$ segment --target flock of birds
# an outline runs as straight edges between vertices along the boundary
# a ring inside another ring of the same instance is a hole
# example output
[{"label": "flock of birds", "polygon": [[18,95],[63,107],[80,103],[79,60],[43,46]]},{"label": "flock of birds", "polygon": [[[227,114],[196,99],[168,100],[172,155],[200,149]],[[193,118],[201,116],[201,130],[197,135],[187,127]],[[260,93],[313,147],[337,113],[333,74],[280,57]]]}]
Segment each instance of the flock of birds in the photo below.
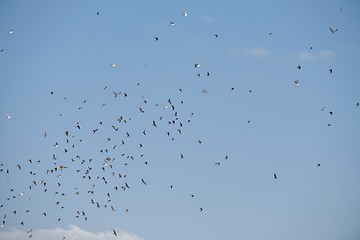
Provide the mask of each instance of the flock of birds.
[{"label": "flock of birds", "polygon": [[[146,124],[138,128],[136,133],[127,130],[127,126],[136,116],[130,117],[125,113],[116,119],[111,120],[105,119],[100,121],[89,130],[88,126],[84,127],[81,122],[74,121],[74,125],[63,130],[63,136],[57,136],[55,142],[48,143],[52,148],[53,152],[49,159],[37,160],[29,159],[16,163],[1,163],[0,170],[1,177],[18,176],[29,174],[32,180],[26,183],[22,189],[15,189],[11,188],[6,192],[1,194],[0,204],[1,222],[1,228],[6,226],[8,218],[19,216],[19,211],[25,211],[25,215],[32,215],[27,220],[19,219],[19,224],[26,229],[29,238],[33,237],[30,218],[49,217],[46,210],[40,213],[33,213],[31,209],[26,206],[11,209],[7,206],[12,206],[11,202],[29,196],[29,200],[36,197],[32,192],[39,191],[57,196],[57,200],[53,203],[59,211],[66,211],[65,197],[72,199],[78,195],[88,195],[88,203],[79,203],[79,209],[74,212],[74,217],[87,222],[90,217],[85,210],[90,206],[100,209],[108,209],[112,212],[121,211],[126,213],[130,210],[126,206],[119,210],[116,199],[121,192],[126,192],[141,185],[146,187],[150,184],[144,176],[134,181],[127,171],[127,167],[135,161],[142,161],[144,166],[151,165],[151,160],[147,159],[142,150],[145,144],[131,138],[141,135],[143,139],[152,134],[155,129],[163,131],[162,135],[172,142],[189,128],[194,112],[184,112],[178,109],[178,105],[183,105],[184,101],[176,101],[169,98],[160,103],[151,104],[149,100],[142,96],[141,103],[138,107],[138,114],[142,115],[159,108],[160,115],[156,118],[149,119],[145,117]],[[102,159],[84,158],[82,152],[77,150],[82,145],[86,145],[86,141],[80,136],[92,135],[103,147],[95,150],[101,154]],[[127,99],[132,93],[110,90],[105,85],[102,90],[105,94],[111,95],[115,102],[119,98]],[[71,187],[70,193],[68,184],[63,184],[63,178],[70,177],[79,179]],[[128,144],[137,144],[138,151],[133,153],[126,151]],[[201,67],[201,63],[194,63],[195,75],[199,77],[203,74],[196,70]],[[43,132],[42,138],[47,139],[54,133],[50,130]],[[111,129],[112,134],[104,139],[101,133]],[[81,106],[76,107],[79,111],[83,111],[88,101],[84,100]],[[337,28],[329,27],[330,34],[335,34],[339,32]],[[186,158],[186,153],[182,152],[177,156],[180,160]],[[57,91],[53,89],[50,93],[51,97],[57,97]],[[186,9],[182,12],[183,17],[187,17],[189,13]],[[204,206],[198,206],[196,211],[203,212]],[[203,144],[203,139],[196,139],[196,144]],[[61,215],[54,217],[59,223],[62,219]],[[4,116],[11,121],[12,115],[8,113]],[[173,21],[168,22],[172,28],[177,24]],[[110,68],[117,68],[117,63],[111,63]],[[195,198],[196,193],[189,193],[189,198]],[[216,161],[213,165],[220,167],[221,161]],[[278,176],[275,171],[272,178],[277,180]],[[297,64],[296,68],[301,72],[302,66]],[[175,189],[174,185],[170,183],[168,189]],[[300,85],[300,80],[295,79],[295,85]],[[223,160],[228,160],[229,156],[225,153]],[[10,29],[7,34],[14,34],[14,30]],[[204,88],[201,92],[205,95],[208,90]],[[119,236],[113,228],[113,236]],[[204,76],[210,76],[210,72],[206,71]],[[159,36],[154,36],[155,41],[159,41]],[[78,185],[88,186],[83,190]],[[214,34],[214,38],[219,38],[219,34]],[[329,68],[329,73],[333,74],[333,69]],[[231,87],[229,91],[235,91],[235,87]],[[141,83],[136,83],[137,87],[141,87]],[[106,103],[102,103],[101,107],[106,107]],[[102,15],[98,10],[95,15]],[[267,33],[272,38],[273,32]],[[328,114],[334,115],[331,109]],[[320,111],[324,111],[327,107],[323,107]],[[58,117],[63,117],[61,112]],[[316,167],[321,167],[319,162]],[[67,101],[66,96],[62,100]],[[178,91],[182,93],[181,87]],[[248,120],[247,125],[252,121]],[[355,103],[358,108],[359,103]],[[4,47],[1,52],[5,51]],[[138,185],[134,186],[137,181]]]}]

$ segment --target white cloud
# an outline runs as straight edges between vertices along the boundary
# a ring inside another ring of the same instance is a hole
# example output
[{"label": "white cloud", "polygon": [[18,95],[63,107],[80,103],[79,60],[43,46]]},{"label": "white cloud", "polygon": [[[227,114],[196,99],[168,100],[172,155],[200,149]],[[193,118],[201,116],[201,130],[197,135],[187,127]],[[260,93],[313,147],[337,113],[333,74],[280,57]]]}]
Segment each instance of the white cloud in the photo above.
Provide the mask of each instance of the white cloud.
[{"label": "white cloud", "polygon": [[315,56],[312,54],[308,52],[304,52],[302,51],[297,53],[298,58],[304,61],[308,61],[313,60]]},{"label": "white cloud", "polygon": [[322,50],[318,52],[314,52],[312,51],[307,52],[301,51],[296,53],[297,57],[301,60],[305,61],[309,61],[319,59],[328,59],[334,56],[335,54],[334,52],[326,49]]},{"label": "white cloud", "polygon": [[117,237],[113,236],[113,231],[99,232],[93,233],[82,229],[74,225],[70,225],[67,229],[60,228],[48,229],[42,229],[34,230],[29,233],[25,231],[21,231],[17,229],[13,229],[10,231],[4,231],[0,232],[0,239],[5,240],[25,240],[29,239],[29,236],[32,235],[32,239],[43,240],[57,240],[65,238],[65,239],[78,240],[111,240],[115,239],[120,240],[143,240],[143,238],[136,235],[135,234],[122,231],[116,231]]},{"label": "white cloud", "polygon": [[329,58],[334,56],[335,54],[335,53],[329,50],[326,49],[321,51],[317,54],[322,58]]},{"label": "white cloud", "polygon": [[205,15],[204,14],[201,18],[203,22],[210,24],[214,23],[215,21],[213,18]]},{"label": "white cloud", "polygon": [[263,48],[246,48],[242,50],[242,52],[248,55],[260,58],[264,58],[269,56],[270,54],[271,53],[267,50]]}]

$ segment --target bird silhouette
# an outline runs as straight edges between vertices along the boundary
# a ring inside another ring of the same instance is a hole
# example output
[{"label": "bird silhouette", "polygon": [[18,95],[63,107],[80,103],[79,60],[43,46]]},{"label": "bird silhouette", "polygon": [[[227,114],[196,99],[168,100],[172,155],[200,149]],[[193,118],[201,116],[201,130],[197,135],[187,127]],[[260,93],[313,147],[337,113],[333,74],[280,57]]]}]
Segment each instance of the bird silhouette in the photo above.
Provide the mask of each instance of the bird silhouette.
[{"label": "bird silhouette", "polygon": [[338,28],[334,29],[330,27],[329,28],[330,32],[333,34],[337,32],[338,30]]}]

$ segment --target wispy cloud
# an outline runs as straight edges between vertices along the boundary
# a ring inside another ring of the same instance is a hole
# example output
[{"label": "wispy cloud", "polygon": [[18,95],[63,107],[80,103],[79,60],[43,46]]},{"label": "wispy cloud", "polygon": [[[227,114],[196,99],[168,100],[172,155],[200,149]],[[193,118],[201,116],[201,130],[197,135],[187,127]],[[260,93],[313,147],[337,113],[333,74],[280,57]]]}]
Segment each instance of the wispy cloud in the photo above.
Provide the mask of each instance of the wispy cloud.
[{"label": "wispy cloud", "polygon": [[334,52],[327,49],[325,49],[318,52],[309,51],[305,52],[306,51],[300,51],[296,53],[297,57],[301,60],[305,61],[309,61],[319,59],[328,59],[334,56],[335,54]]},{"label": "wispy cloud", "polygon": [[[45,240],[57,240],[65,238],[65,239],[80,240],[110,240],[114,239],[113,231],[97,232],[95,233],[84,230],[74,225],[70,225],[67,229],[60,228],[46,229],[41,229],[30,231],[32,232],[21,231],[17,229],[13,229],[10,231],[4,231],[0,232],[0,239],[5,240],[25,240],[29,239],[29,236],[32,235],[32,239]],[[121,240],[143,240],[143,238],[136,235],[135,234],[122,231],[118,230],[120,231],[116,231],[117,235],[116,239]]]},{"label": "wispy cloud", "polygon": [[227,49],[228,53],[235,55],[248,55],[253,57],[262,58],[268,57],[270,54],[271,53],[267,50],[263,48],[245,48],[241,49],[237,48],[231,47]]},{"label": "wispy cloud", "polygon": [[270,54],[271,53],[267,50],[263,48],[243,48],[241,52],[248,55],[259,58],[265,58],[269,56]]},{"label": "wispy cloud", "polygon": [[205,23],[211,24],[215,22],[214,18],[213,18],[209,16],[203,15],[201,18],[201,20]]}]

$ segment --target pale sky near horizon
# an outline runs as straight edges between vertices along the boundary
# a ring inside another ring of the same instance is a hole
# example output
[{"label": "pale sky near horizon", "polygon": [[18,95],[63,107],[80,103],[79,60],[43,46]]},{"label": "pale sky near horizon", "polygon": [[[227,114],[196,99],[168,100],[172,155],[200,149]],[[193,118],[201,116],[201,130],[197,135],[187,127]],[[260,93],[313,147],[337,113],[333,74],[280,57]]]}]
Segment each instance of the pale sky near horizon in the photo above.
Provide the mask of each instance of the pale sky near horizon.
[{"label": "pale sky near horizon", "polygon": [[185,239],[314,240],[360,240],[360,75],[358,69],[360,61],[360,3],[356,1],[214,1],[43,1],[6,1],[0,2],[0,225],[0,239],[9,240],[41,239],[104,240],[181,240]]}]

